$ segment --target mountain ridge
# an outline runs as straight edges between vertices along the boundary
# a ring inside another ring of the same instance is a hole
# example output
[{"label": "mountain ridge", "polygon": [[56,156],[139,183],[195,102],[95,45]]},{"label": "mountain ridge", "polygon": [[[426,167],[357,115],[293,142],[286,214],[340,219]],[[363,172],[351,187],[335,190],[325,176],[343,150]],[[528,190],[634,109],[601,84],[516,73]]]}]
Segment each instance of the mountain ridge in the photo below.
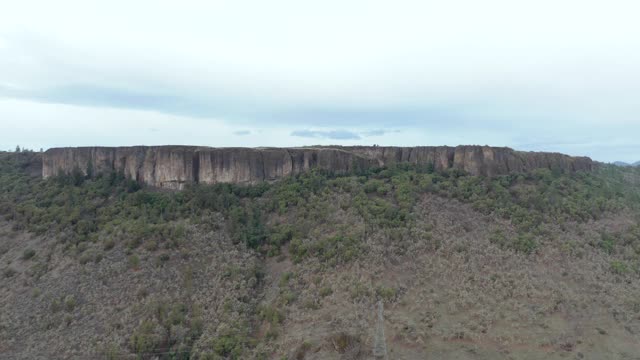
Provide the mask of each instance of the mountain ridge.
[{"label": "mountain ridge", "polygon": [[194,183],[213,184],[218,183],[253,184],[265,181],[271,181],[317,169],[321,169],[340,174],[405,163],[423,166],[432,166],[434,170],[457,169],[474,175],[493,176],[544,168],[570,172],[592,170],[595,164],[589,157],[573,157],[559,153],[527,152],[517,151],[510,148],[472,145],[448,146],[389,147],[379,146],[326,146],[279,148],[223,148],[192,146],[166,146],[103,147],[52,148],[43,153],[42,174],[44,178],[61,174],[69,174],[76,169],[84,174],[93,173],[122,172],[125,176],[151,186],[179,190],[187,184]]},{"label": "mountain ridge", "polygon": [[636,166],[640,166],[640,161],[637,161],[633,163],[631,163],[620,161],[616,161],[612,163],[613,165],[626,167],[629,166],[633,167]]}]

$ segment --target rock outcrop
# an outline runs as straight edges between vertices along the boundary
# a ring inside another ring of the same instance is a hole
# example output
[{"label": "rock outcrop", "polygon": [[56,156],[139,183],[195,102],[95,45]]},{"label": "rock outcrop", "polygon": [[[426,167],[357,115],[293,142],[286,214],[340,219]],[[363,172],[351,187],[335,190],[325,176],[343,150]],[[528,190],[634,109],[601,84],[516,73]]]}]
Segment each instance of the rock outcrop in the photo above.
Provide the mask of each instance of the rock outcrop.
[{"label": "rock outcrop", "polygon": [[555,169],[567,172],[592,170],[594,164],[590,158],[569,156],[557,153],[522,152],[507,148],[481,146],[395,147],[363,146],[351,147],[252,148],[218,148],[187,146],[135,146],[131,147],[99,147],[53,148],[43,153],[42,172],[44,178],[71,172],[76,168],[85,173],[95,173],[122,172],[126,176],[151,186],[172,189],[181,189],[188,183],[228,183],[249,184],[273,180],[301,173],[315,168],[328,170],[339,174],[363,169],[406,163],[421,165],[432,165],[437,172],[446,169],[459,169],[474,175],[491,176],[519,172],[524,172],[539,168]]}]

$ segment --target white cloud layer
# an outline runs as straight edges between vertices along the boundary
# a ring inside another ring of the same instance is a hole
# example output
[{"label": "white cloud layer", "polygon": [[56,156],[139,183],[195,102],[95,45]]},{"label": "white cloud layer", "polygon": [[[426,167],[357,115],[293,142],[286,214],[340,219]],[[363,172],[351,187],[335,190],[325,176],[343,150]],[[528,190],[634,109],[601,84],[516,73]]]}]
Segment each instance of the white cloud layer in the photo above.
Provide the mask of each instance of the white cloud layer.
[{"label": "white cloud layer", "polygon": [[[637,20],[640,4],[636,1],[550,1],[464,0],[442,1],[245,1],[157,1],[23,0],[3,3],[0,24],[0,147],[14,147],[16,143],[37,147],[86,144],[193,143],[218,146],[302,145],[310,142],[377,143],[398,145],[478,143],[591,155],[598,160],[640,160],[640,118],[640,24]],[[382,130],[381,136],[370,137],[365,134]]]}]

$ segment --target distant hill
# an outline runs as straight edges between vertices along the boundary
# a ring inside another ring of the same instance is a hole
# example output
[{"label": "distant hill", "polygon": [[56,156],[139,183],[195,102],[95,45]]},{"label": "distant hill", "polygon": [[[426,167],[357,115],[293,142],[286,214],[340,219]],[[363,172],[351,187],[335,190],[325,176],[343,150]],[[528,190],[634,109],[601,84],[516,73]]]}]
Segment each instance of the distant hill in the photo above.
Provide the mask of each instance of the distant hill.
[{"label": "distant hill", "polygon": [[640,166],[640,161],[634,162],[635,163],[630,163],[619,161],[615,161],[617,162],[613,162],[614,165],[627,167],[628,166]]},{"label": "distant hill", "polygon": [[616,161],[612,163],[614,164],[612,165],[621,166],[625,166],[623,167],[630,166],[631,166],[631,164],[624,162],[620,161]]}]

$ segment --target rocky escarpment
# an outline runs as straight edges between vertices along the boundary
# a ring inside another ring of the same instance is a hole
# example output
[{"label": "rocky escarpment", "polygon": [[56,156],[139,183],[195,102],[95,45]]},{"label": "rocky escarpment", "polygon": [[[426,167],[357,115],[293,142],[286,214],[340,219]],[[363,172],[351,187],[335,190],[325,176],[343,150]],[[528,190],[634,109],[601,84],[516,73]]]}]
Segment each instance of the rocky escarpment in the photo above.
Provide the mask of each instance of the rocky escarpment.
[{"label": "rocky escarpment", "polygon": [[248,184],[273,180],[300,173],[316,168],[328,170],[340,174],[357,170],[403,163],[433,166],[436,171],[447,169],[459,169],[475,175],[492,176],[543,168],[555,169],[568,172],[591,170],[594,166],[591,159],[584,157],[572,157],[558,153],[520,152],[512,149],[483,146],[393,147],[314,147],[292,148],[218,148],[187,146],[135,146],[131,147],[99,147],[53,148],[43,153],[42,172],[44,178],[71,172],[75,169],[88,173],[122,172],[126,176],[151,186],[173,189],[180,189],[190,183],[231,183]]}]

